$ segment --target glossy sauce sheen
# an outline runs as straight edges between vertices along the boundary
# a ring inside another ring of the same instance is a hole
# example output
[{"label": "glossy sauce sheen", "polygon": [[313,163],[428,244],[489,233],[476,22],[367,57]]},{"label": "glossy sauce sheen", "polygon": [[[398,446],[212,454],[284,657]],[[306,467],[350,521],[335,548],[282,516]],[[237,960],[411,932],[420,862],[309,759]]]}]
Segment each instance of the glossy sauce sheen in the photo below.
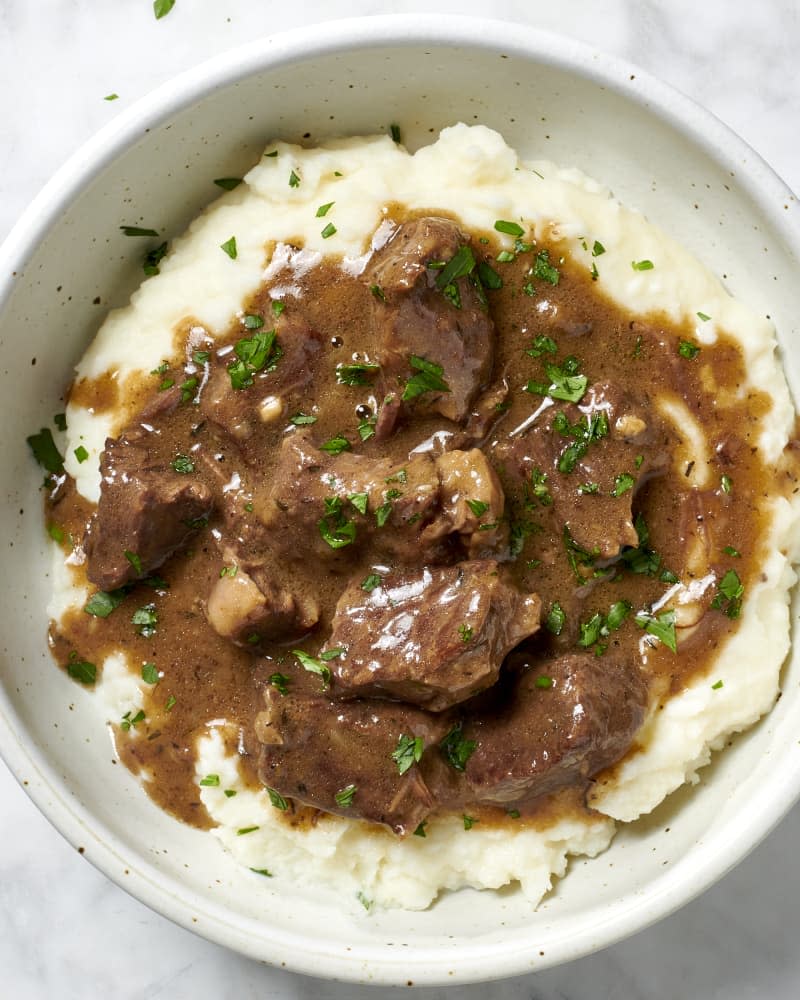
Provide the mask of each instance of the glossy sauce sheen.
[{"label": "glossy sauce sheen", "polygon": [[[504,519],[517,543],[502,559],[504,571],[523,594],[539,594],[544,618],[558,602],[566,617],[559,636],[544,627],[524,643],[519,655],[534,664],[580,650],[581,625],[616,602],[629,601],[635,612],[658,601],[671,585],[660,577],[666,568],[687,584],[697,572],[686,556],[698,531],[703,532],[708,571],[720,579],[733,568],[746,589],[760,569],[761,499],[795,487],[790,472],[765,469],[755,447],[762,421],[769,419],[770,399],[750,391],[731,408],[719,403],[746,382],[740,352],[724,334],[689,360],[678,353],[680,341],[693,341],[693,330],[677,327],[661,316],[634,317],[604,298],[601,284],[550,247],[550,259],[559,271],[558,284],[537,281],[530,296],[528,271],[540,245],[509,263],[495,262],[499,248],[491,234],[472,233],[471,246],[503,279],[502,289],[486,291],[496,331],[492,385],[505,378],[510,389],[479,446],[495,468],[506,491]],[[320,678],[303,670],[290,650],[298,647],[315,656],[325,646],[338,599],[348,583],[387,567],[368,547],[342,547],[321,565],[315,557],[290,561],[276,552],[270,575],[319,602],[319,622],[305,637],[240,649],[218,635],[205,620],[205,601],[224,568],[224,519],[218,513],[157,571],[155,585],[132,584],[119,606],[104,620],[76,611],[51,627],[52,648],[62,666],[72,653],[99,666],[110,653],[122,649],[138,677],[143,663],[155,663],[161,680],[146,693],[143,719],[131,731],[115,730],[119,755],[160,805],[196,827],[211,825],[195,786],[195,740],[213,720],[226,720],[224,733],[248,783],[259,785],[255,724],[271,674],[287,675],[292,692],[320,693]],[[405,464],[411,451],[437,435],[439,444],[456,441],[461,428],[442,417],[417,414],[385,441],[359,440],[358,424],[379,411],[374,387],[338,384],[336,365],[377,360],[369,319],[374,291],[330,258],[300,268],[290,253],[283,268],[247,303],[243,314],[263,316],[265,331],[273,324],[272,300],[278,297],[285,307],[284,318],[316,333],[306,384],[281,393],[280,418],[265,423],[254,416],[255,431],[232,447],[190,398],[161,419],[149,447],[168,464],[178,454],[191,456],[194,475],[212,485],[223,476],[246,524],[258,516],[247,509],[270,482],[282,441],[290,434],[304,434],[317,445],[343,433],[357,453]],[[509,472],[506,448],[543,400],[524,386],[544,378],[543,363],[575,355],[590,383],[621,384],[653,413],[654,449],[666,457],[664,467],[635,493],[634,513],[645,517],[650,547],[661,559],[653,575],[578,566],[579,581],[566,553],[562,522]],[[593,648],[600,670],[606,657],[621,655],[641,665],[655,702],[681,690],[690,678],[707,670],[736,620],[710,607],[716,586],[704,595],[694,628],[679,628],[679,656],[654,640],[646,643],[632,615]],[[144,376],[136,387],[124,386],[131,426],[137,410],[158,400],[161,384],[196,377],[202,393],[206,375],[231,362],[230,346],[252,333],[238,319],[224,339],[212,345],[199,326],[187,318],[165,372]],[[691,468],[675,469],[671,456],[681,443],[674,424],[655,416],[657,398],[664,393],[678,395],[704,429],[711,465],[707,489],[691,489]],[[92,511],[66,480],[48,501],[47,520],[60,526],[80,550]],[[534,822],[557,811],[583,808],[584,782],[521,808]],[[97,384],[82,382],[72,391],[99,409],[120,405],[107,377]],[[130,619],[138,609],[153,604],[158,618],[153,636],[141,636]],[[483,821],[511,822],[502,808],[484,804],[469,810]],[[557,356],[527,354],[539,335],[556,341]],[[286,822],[316,822],[321,814],[291,804]],[[313,426],[294,428],[288,418],[300,412],[317,417]],[[269,392],[269,375],[252,392],[252,411]],[[190,361],[196,349],[210,351],[210,361],[198,365]],[[731,490],[722,489],[722,476],[731,477]],[[73,570],[83,583],[84,565]],[[274,370],[277,386],[283,359]],[[319,534],[308,545],[321,545]]]}]

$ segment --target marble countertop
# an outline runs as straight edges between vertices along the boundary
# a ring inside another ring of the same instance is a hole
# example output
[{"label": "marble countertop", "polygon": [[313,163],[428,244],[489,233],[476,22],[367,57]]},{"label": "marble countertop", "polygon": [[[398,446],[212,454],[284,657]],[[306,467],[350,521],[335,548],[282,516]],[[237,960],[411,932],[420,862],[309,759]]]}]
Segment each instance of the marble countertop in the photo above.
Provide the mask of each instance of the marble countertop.
[{"label": "marble countertop", "polygon": [[[796,191],[800,191],[800,78],[796,72],[800,9],[796,0],[762,0],[757,4],[733,4],[726,0],[570,0],[537,5],[525,0],[495,0],[490,9],[475,0],[375,3],[364,0],[308,0],[303,4],[279,4],[272,0],[178,0],[169,16],[156,22],[150,0],[87,4],[72,0],[2,0],[0,16],[0,240],[44,182],[79,145],[128,104],[180,70],[260,34],[344,16],[421,10],[485,15],[534,25],[569,35],[633,61],[705,105],[749,142]],[[211,944],[175,926],[124,893],[80,858],[40,815],[0,761],[0,967],[4,979],[0,994],[12,1000],[83,1000],[87,998],[235,998],[343,1000],[380,996],[381,989],[324,983],[266,967]],[[705,895],[658,925],[610,949],[559,968],[498,984],[420,990],[424,1000],[447,998],[514,1000],[588,1000],[658,998],[794,1000],[800,993],[800,950],[797,946],[800,882],[795,846],[800,839],[799,806],[748,859]]]}]

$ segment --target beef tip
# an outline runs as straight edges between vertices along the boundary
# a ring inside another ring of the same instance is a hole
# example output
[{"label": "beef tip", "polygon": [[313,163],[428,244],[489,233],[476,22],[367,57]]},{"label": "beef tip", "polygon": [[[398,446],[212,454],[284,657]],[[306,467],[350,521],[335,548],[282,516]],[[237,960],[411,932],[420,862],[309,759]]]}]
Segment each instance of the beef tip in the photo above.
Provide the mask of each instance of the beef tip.
[{"label": "beef tip", "polygon": [[389,400],[387,409],[379,418],[375,436],[382,440],[390,434],[401,411],[398,401],[408,380],[421,373],[412,367],[410,360],[414,356],[440,368],[448,390],[432,389],[406,401],[402,406],[437,413],[458,423],[466,418],[477,393],[490,379],[493,361],[494,328],[483,298],[469,276],[459,276],[442,288],[443,267],[460,253],[471,254],[469,240],[450,219],[428,217],[401,224],[371,259],[362,277],[366,284],[381,291],[372,298],[372,321],[384,395]]},{"label": "beef tip", "polygon": [[665,452],[660,446],[657,420],[645,401],[640,401],[614,386],[599,384],[590,387],[581,403],[544,407],[530,427],[495,444],[492,458],[502,469],[508,483],[516,486],[528,504],[537,507],[551,506],[554,515],[569,531],[575,543],[605,560],[616,558],[624,546],[638,546],[632,511],[633,500],[642,483],[665,468]]},{"label": "beef tip", "polygon": [[360,580],[352,582],[339,599],[328,644],[329,648],[345,648],[346,652],[331,662],[337,696],[376,696],[393,698],[439,712],[472,696],[496,682],[506,653],[540,628],[540,598],[522,593],[502,577],[496,561],[487,559],[446,567],[425,568],[420,572],[394,573],[366,593]]},{"label": "beef tip", "polygon": [[648,688],[641,672],[630,663],[607,654],[601,658],[586,654],[569,654],[551,661],[535,661],[523,654],[514,654],[509,665],[520,671],[517,681],[499,693],[493,704],[484,703],[473,718],[464,720],[463,738],[476,744],[464,768],[468,800],[502,805],[525,802],[572,784],[585,782],[600,771],[618,760],[627,750],[644,718]]},{"label": "beef tip", "polygon": [[[313,377],[315,360],[321,349],[321,336],[296,316],[284,312],[275,323],[274,338],[266,322],[263,328],[252,330],[243,329],[242,336],[233,350],[224,349],[217,354],[211,366],[208,381],[200,395],[200,408],[205,417],[212,421],[247,450],[246,443],[261,425],[280,418],[285,413],[287,397],[306,386]],[[257,353],[251,356],[247,352],[255,349]]]},{"label": "beef tip", "polygon": [[210,514],[214,499],[209,488],[195,477],[175,471],[170,464],[152,456],[147,439],[152,429],[140,424],[114,439],[107,439],[101,461],[101,496],[85,542],[88,579],[103,590],[109,591],[141,578],[159,567],[186,542],[200,522]]},{"label": "beef tip", "polygon": [[426,541],[452,533],[459,535],[468,556],[472,559],[488,555],[497,549],[507,536],[507,527],[503,519],[505,499],[497,474],[480,449],[465,451],[457,450],[443,453],[435,460],[440,482],[439,490],[441,513],[422,533]]},{"label": "beef tip", "polygon": [[313,597],[300,597],[276,585],[263,570],[253,570],[252,575],[239,565],[233,552],[228,550],[225,555],[224,573],[214,583],[206,605],[206,616],[209,623],[219,635],[244,648],[253,650],[264,640],[299,638],[309,631],[319,620],[319,605]]},{"label": "beef tip", "polygon": [[[295,432],[284,439],[267,496],[255,499],[255,510],[269,532],[273,550],[291,560],[315,557],[330,560],[355,541],[357,545],[369,538],[376,554],[403,561],[420,560],[422,533],[438,512],[439,480],[434,461],[427,455],[414,456],[401,466],[387,459],[377,460],[347,452],[332,456],[316,448],[307,432]],[[441,547],[435,540],[426,549],[428,555],[434,555]]]},{"label": "beef tip", "polygon": [[[434,769],[439,765],[435,755],[427,752],[446,732],[446,721],[409,706],[394,703],[361,700],[345,703],[333,702],[322,696],[280,695],[273,687],[265,690],[266,710],[256,718],[256,734],[262,744],[259,772],[263,784],[285,796],[325,811],[384,825],[402,836],[413,832],[435,806],[425,778],[429,755]],[[417,764],[409,747],[418,737],[421,741],[422,757]],[[403,764],[392,756],[404,745],[408,747]]]}]

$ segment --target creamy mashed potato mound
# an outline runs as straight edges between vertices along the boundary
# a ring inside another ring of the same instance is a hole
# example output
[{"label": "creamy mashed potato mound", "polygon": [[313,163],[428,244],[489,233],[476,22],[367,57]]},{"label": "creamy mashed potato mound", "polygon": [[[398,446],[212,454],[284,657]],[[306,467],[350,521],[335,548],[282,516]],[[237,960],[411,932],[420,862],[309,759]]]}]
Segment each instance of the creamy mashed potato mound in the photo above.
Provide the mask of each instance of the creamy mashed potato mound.
[{"label": "creamy mashed potato mound", "polygon": [[[315,149],[275,143],[236,189],[222,196],[173,241],[158,275],[144,282],[127,307],[111,313],[77,368],[78,378],[95,378],[110,372],[123,388],[126,378],[155,368],[172,353],[172,330],[191,316],[213,336],[222,336],[265,276],[264,247],[284,243],[301,244],[310,255],[342,254],[346,268],[359,273],[389,204],[454,214],[467,229],[491,230],[496,219],[518,220],[590,270],[594,262],[584,234],[601,234],[605,252],[598,262],[603,291],[626,310],[643,315],[660,310],[677,322],[692,322],[697,343],[712,344],[722,329],[741,346],[751,387],[769,394],[773,408],[758,443],[766,464],[776,462],[793,431],[794,411],[779,363],[772,324],[732,298],[708,269],[641,215],[619,204],[606,189],[574,169],[563,169],[543,160],[523,164],[497,133],[481,126],[446,128],[436,142],[411,154],[387,136],[333,140]],[[226,720],[215,720],[198,740],[196,775],[219,774],[220,787],[201,787],[200,796],[217,826],[212,832],[243,864],[285,881],[313,886],[326,884],[370,904],[423,909],[444,889],[495,888],[516,881],[535,905],[566,869],[569,855],[596,855],[610,844],[616,821],[633,821],[685,782],[697,782],[697,772],[730,735],[751,725],[772,707],[778,692],[780,667],[789,647],[788,595],[795,578],[792,567],[800,506],[774,495],[762,576],[748,591],[738,629],[720,651],[711,676],[698,676],[660,709],[653,705],[632,751],[619,765],[599,777],[589,799],[597,815],[572,816],[545,824],[475,828],[465,837],[460,816],[432,820],[426,837],[399,838],[361,822],[334,817],[304,831],[284,824],[265,792],[246,787],[222,738]],[[69,404],[65,467],[86,499],[96,503],[100,488],[98,465],[105,439],[122,430],[130,411],[99,413]],[[141,704],[140,686],[120,652],[106,661],[96,695],[108,720],[115,720]],[[689,482],[704,487],[703,434],[677,402],[663,414],[683,429],[680,463],[696,459]],[[64,568],[63,552],[57,550],[56,588],[49,611],[54,619],[85,602],[87,593]],[[336,234],[323,239],[315,208],[330,201],[336,203]],[[221,253],[219,246],[236,233],[238,254],[234,261]],[[677,583],[670,594],[679,609],[692,598]],[[630,262],[647,259],[656,265],[651,270],[635,271]],[[79,443],[90,453],[80,464],[73,453]],[[292,170],[302,179],[296,188],[286,184]],[[253,825],[259,829],[245,838],[236,831]]]}]

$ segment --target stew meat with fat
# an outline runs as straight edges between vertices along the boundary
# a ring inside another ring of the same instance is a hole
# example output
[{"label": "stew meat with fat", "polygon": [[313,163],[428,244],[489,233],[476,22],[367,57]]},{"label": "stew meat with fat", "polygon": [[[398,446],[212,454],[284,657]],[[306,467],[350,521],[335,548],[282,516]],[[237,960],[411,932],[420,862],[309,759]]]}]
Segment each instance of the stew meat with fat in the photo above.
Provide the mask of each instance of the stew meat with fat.
[{"label": "stew meat with fat", "polygon": [[[86,553],[85,574],[99,594],[54,630],[53,645],[64,664],[121,649],[149,684],[144,711],[119,721],[119,752],[163,805],[197,825],[208,825],[194,779],[194,741],[212,719],[223,719],[246,778],[265,784],[290,823],[335,812],[411,834],[434,812],[453,811],[496,822],[532,815],[552,795],[571,788],[579,805],[593,777],[631,751],[646,711],[710,666],[716,647],[734,625],[759,557],[756,496],[770,480],[753,445],[770,401],[752,391],[730,411],[716,401],[745,382],[741,355],[725,337],[706,347],[662,317],[634,318],[604,299],[601,283],[550,248],[522,241],[502,254],[490,234],[467,234],[453,219],[398,215],[389,239],[373,250],[360,276],[293,246],[274,249],[271,283],[260,288],[225,339],[215,341],[191,318],[176,335],[175,353],[126,392],[136,400],[123,433],[105,443],[100,503],[91,511],[67,482],[54,492],[48,513]],[[708,441],[708,468],[694,469],[679,427],[665,416],[661,401],[678,399]],[[709,578],[690,603],[671,600],[683,585]],[[72,398],[89,405],[98,386],[79,381]]]}]

